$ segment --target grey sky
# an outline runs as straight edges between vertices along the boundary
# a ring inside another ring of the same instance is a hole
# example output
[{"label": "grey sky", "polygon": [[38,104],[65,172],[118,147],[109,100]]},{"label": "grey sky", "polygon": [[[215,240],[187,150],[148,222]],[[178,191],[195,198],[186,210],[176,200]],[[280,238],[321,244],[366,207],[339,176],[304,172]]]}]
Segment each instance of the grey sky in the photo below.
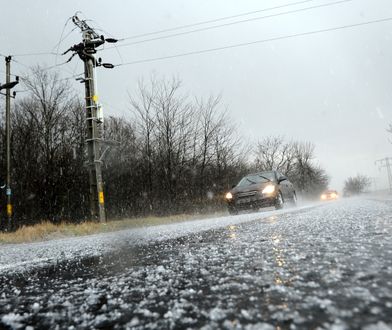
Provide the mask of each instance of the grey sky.
[{"label": "grey sky", "polygon": [[[385,128],[392,119],[392,21],[377,24],[230,49],[222,51],[134,65],[99,71],[99,96],[105,107],[105,114],[126,115],[128,111],[128,91],[133,92],[139,78],[148,78],[152,73],[168,76],[177,75],[183,81],[184,89],[194,95],[206,96],[222,93],[222,106],[227,106],[232,117],[236,121],[243,136],[251,141],[270,135],[282,135],[288,138],[315,142],[318,161],[332,177],[331,187],[341,189],[345,177],[362,173],[378,178],[379,186],[386,186],[386,175],[373,165],[375,160],[392,154],[392,146]],[[54,1],[0,0],[0,53],[4,55],[53,51],[58,42],[66,20],[77,11],[82,11],[81,17],[92,19],[91,25],[102,29],[119,38],[290,3],[296,0],[242,1],[227,0],[215,1],[202,0],[140,1]],[[105,62],[119,63],[241,43],[357,23],[377,19],[392,17],[392,6],[389,0],[353,0],[346,3],[231,26],[127,47],[118,48],[121,59],[116,50],[106,50],[100,53]],[[49,65],[62,62],[64,57],[47,56],[15,56],[16,60],[26,65],[38,63]],[[305,4],[248,16],[257,17],[336,1],[332,0],[315,0]],[[61,73],[66,77],[83,71],[81,61],[76,58],[69,64],[61,67]],[[80,33],[76,29],[60,46],[61,52],[80,40]],[[13,62],[12,72],[23,74],[27,69],[23,66]],[[65,28],[65,35],[74,27],[71,21]],[[75,82],[75,87],[83,94],[83,86]],[[4,69],[0,66],[0,75],[4,77]]]}]

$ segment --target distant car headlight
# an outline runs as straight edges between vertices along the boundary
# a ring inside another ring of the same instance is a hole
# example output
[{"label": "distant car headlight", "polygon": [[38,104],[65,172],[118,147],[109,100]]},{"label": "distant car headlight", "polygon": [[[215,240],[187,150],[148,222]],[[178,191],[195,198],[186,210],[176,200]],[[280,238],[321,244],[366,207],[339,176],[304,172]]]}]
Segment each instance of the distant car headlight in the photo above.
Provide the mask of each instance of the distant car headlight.
[{"label": "distant car headlight", "polygon": [[275,190],[275,186],[273,185],[267,185],[262,191],[263,194],[270,194],[274,192]]},{"label": "distant car headlight", "polygon": [[322,196],[321,194],[321,199],[324,200],[328,197],[324,194]]},{"label": "distant car headlight", "polygon": [[337,198],[337,194],[336,193],[332,193],[331,196],[333,199]]},{"label": "distant car headlight", "polygon": [[231,192],[228,192],[225,196],[225,197],[227,200],[231,200],[233,197]]}]

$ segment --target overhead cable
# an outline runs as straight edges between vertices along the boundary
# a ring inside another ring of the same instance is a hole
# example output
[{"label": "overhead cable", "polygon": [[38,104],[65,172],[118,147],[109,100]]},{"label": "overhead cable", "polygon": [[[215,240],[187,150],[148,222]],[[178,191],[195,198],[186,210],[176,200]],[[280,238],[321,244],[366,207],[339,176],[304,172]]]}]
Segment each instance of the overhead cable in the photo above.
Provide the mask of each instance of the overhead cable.
[{"label": "overhead cable", "polygon": [[[243,20],[225,23],[223,24],[215,25],[177,33],[151,38],[140,40],[118,45],[116,45],[116,48],[124,47],[149,42],[165,39],[171,38],[184,35],[210,30],[229,26],[261,20],[281,16],[311,10],[319,8],[327,7],[349,2],[354,0],[338,0],[340,1],[329,2],[329,3],[312,6],[288,11],[274,14],[267,15],[259,17],[255,17]],[[108,47],[105,49],[111,49],[115,47]]]},{"label": "overhead cable", "polygon": [[392,17],[387,18],[346,25],[330,28],[322,29],[311,31],[276,37],[248,42],[207,49],[193,51],[166,56],[159,57],[147,59],[136,60],[115,65],[115,67],[129,65],[151,62],[174,58],[187,56],[220,51],[228,49],[248,46],[261,43],[265,43],[304,36],[313,35],[328,32],[357,27],[367,25],[385,22],[392,21]]},{"label": "overhead cable", "polygon": [[286,7],[298,5],[316,1],[314,0],[302,0],[304,1],[299,1],[282,5],[271,7],[266,8],[234,15],[222,17],[214,19],[202,21],[190,24],[182,25],[171,28],[164,29],[146,33],[134,35],[118,39],[120,41],[129,40],[152,35],[164,33],[196,26],[213,23],[221,21],[240,17],[258,13],[263,12],[269,11]]}]

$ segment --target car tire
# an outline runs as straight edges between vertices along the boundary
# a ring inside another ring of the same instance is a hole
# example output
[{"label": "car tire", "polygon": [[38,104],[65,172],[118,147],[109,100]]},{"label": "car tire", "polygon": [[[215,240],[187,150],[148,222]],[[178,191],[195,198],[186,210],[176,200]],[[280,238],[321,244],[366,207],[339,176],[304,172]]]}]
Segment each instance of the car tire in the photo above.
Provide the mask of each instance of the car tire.
[{"label": "car tire", "polygon": [[283,197],[281,192],[279,191],[276,198],[275,203],[275,209],[282,209],[284,206],[284,202]]},{"label": "car tire", "polygon": [[235,208],[229,208],[228,210],[230,215],[237,215],[238,214],[238,210]]}]

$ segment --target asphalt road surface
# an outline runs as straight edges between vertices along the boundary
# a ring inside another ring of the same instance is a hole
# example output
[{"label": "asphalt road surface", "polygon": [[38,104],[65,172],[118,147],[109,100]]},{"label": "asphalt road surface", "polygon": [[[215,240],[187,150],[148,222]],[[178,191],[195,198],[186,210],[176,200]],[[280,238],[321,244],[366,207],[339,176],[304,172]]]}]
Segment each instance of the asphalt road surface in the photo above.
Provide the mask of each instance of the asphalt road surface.
[{"label": "asphalt road surface", "polygon": [[[80,239],[60,240],[45,243],[0,247],[0,328],[11,329],[63,329],[117,329],[294,329],[392,329],[392,200],[369,197],[360,199],[350,199],[278,211],[271,211],[205,220],[152,228],[145,231],[132,230]],[[97,253],[91,253],[95,245]]]}]

